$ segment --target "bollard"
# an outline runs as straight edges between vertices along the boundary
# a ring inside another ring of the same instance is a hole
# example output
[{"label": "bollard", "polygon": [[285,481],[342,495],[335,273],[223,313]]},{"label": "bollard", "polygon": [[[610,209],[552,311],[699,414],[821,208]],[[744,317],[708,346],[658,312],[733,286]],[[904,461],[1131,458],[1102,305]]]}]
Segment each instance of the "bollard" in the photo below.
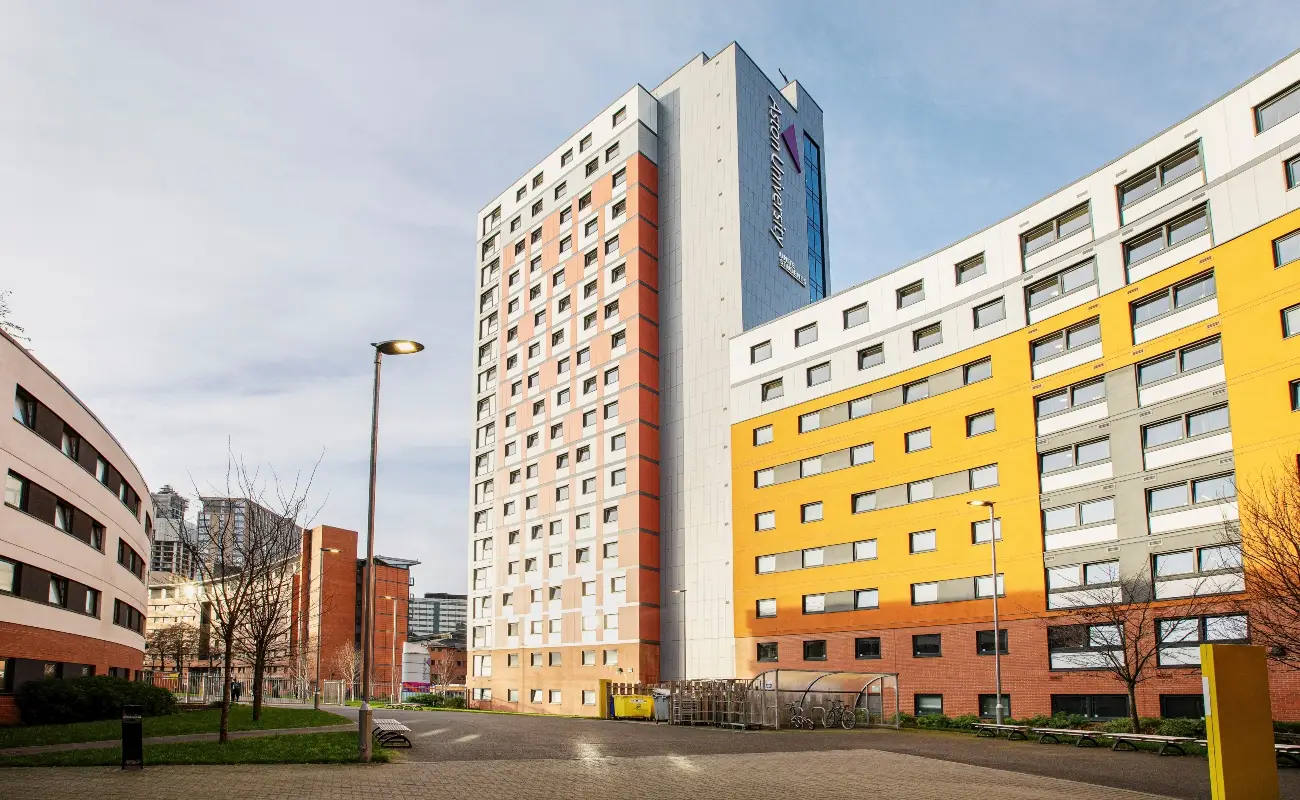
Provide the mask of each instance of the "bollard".
[{"label": "bollard", "polygon": [[143,710],[141,706],[135,705],[124,705],[122,713],[122,743],[121,748],[122,754],[121,769],[143,769],[143,743],[142,726]]}]

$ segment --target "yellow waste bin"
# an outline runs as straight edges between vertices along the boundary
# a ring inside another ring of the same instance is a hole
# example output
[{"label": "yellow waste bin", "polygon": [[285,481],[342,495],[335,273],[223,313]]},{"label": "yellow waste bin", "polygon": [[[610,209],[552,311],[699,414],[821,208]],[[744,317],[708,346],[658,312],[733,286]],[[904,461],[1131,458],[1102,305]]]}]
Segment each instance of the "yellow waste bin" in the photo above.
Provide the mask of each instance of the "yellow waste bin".
[{"label": "yellow waste bin", "polygon": [[632,718],[651,719],[653,715],[653,697],[646,695],[615,695],[614,700],[614,717],[619,718]]}]

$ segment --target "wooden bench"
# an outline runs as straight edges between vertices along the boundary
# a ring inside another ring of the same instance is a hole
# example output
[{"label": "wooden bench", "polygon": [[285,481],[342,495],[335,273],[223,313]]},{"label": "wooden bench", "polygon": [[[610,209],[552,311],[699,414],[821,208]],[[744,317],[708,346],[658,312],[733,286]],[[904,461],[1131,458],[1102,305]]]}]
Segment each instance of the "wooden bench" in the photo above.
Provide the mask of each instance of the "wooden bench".
[{"label": "wooden bench", "polygon": [[[1274,745],[1275,755],[1279,766],[1300,767],[1300,744],[1284,743],[1277,743]],[[1195,744],[1199,745],[1208,749],[1208,740],[1195,740]],[[1279,738],[1283,736],[1289,737],[1293,735],[1285,734],[1279,734]]]},{"label": "wooden bench", "polygon": [[1009,740],[1014,740],[1018,738],[1023,740],[1027,740],[1028,726],[1002,724],[988,723],[976,723],[971,726],[976,730],[976,736],[982,736],[997,737],[1001,732],[1006,732]]},{"label": "wooden bench", "polygon": [[1113,740],[1112,750],[1119,751],[1123,749],[1122,745],[1127,745],[1130,750],[1137,750],[1133,742],[1151,742],[1160,744],[1158,755],[1166,755],[1171,750],[1176,751],[1178,755],[1186,755],[1182,745],[1198,742],[1194,737],[1181,737],[1150,734],[1118,733],[1108,733],[1107,736]]},{"label": "wooden bench", "polygon": [[411,711],[416,710],[420,710],[421,706],[413,703],[398,703],[396,704],[392,704],[387,707],[390,709]]},{"label": "wooden bench", "polygon": [[412,730],[394,718],[374,719],[374,726],[373,735],[382,746],[389,747],[396,747],[403,743],[406,748],[411,748],[411,743],[406,734]]},{"label": "wooden bench", "polygon": [[1063,737],[1076,737],[1075,746],[1079,747],[1090,746],[1100,746],[1096,738],[1107,738],[1108,734],[1097,731],[1069,729],[1037,728],[1032,728],[1031,732],[1039,735],[1038,742],[1044,743],[1049,741],[1054,744],[1061,743]]}]

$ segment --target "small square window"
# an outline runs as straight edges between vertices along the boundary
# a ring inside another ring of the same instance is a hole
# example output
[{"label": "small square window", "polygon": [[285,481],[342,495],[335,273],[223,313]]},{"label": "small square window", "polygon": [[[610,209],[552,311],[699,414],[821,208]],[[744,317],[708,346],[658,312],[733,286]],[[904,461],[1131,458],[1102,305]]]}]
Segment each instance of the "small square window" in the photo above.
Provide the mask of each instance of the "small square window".
[{"label": "small square window", "polygon": [[862,464],[874,462],[874,443],[867,443],[852,447],[850,454],[850,462],[853,467]]},{"label": "small square window", "polygon": [[910,534],[910,552],[914,554],[918,553],[935,551],[937,548],[936,530],[928,530],[926,531],[914,532]]},{"label": "small square window", "polygon": [[910,432],[905,435],[905,448],[908,453],[915,452],[920,450],[927,449],[931,446],[931,428],[925,428]]},{"label": "small square window", "polygon": [[975,328],[979,329],[1005,319],[1005,303],[1002,297],[988,303],[975,307],[973,311]]},{"label": "small square window", "polygon": [[[921,634],[913,636],[913,658],[933,658],[942,656],[941,634]],[[941,695],[933,695],[929,697],[941,697]],[[926,695],[918,695],[918,697],[926,697]],[[920,703],[918,699],[918,708]]]},{"label": "small square window", "polygon": [[916,694],[914,697],[914,708],[915,716],[938,715],[943,715],[943,695],[939,694]]},{"label": "small square window", "polygon": [[881,659],[881,641],[879,637],[863,637],[855,639],[855,659]]},{"label": "small square window", "polygon": [[929,397],[929,387],[928,380],[922,380],[903,386],[903,401],[905,404],[915,402]]},{"label": "small square window", "polygon": [[779,660],[778,649],[778,643],[774,642],[765,642],[757,644],[756,660],[760,662],[775,662]]},{"label": "small square window", "polygon": [[[978,655],[994,655],[994,630],[982,630],[977,632],[977,639],[976,643]],[[1008,654],[1008,631],[1005,629],[998,629],[998,652],[1001,654]]]},{"label": "small square window", "polygon": [[935,323],[913,331],[913,336],[914,350],[919,351],[942,343],[942,332],[940,323]]},{"label": "small square window", "polygon": [[818,338],[817,324],[813,323],[802,327],[795,331],[795,347],[799,347],[816,342]]},{"label": "small square window", "polygon": [[773,425],[766,425],[754,429],[753,434],[753,441],[755,446],[770,444],[773,440]]},{"label": "small square window", "polygon": [[823,505],[821,501],[805,504],[801,506],[801,521],[805,523],[821,521],[823,518]]},{"label": "small square window", "polygon": [[771,341],[766,341],[751,347],[751,363],[758,363],[772,357]]},{"label": "small square window", "polygon": [[844,328],[849,329],[867,323],[869,319],[867,303],[863,303],[843,311]]},{"label": "small square window", "polygon": [[605,159],[607,163],[615,159],[619,153],[619,143],[616,142],[605,149]]},{"label": "small square window", "polygon": [[854,494],[852,498],[852,510],[854,514],[875,510],[876,506],[876,496],[874,491],[860,493]]},{"label": "small square window", "polygon": [[825,661],[827,658],[827,644],[826,640],[805,640],[803,643],[803,653],[805,661]]},{"label": "small square window", "polygon": [[961,284],[983,275],[986,273],[986,266],[984,254],[980,254],[955,265],[956,283]]},{"label": "small square window", "polygon": [[994,411],[990,410],[976,414],[967,417],[967,436],[971,437],[991,432],[995,430],[995,415]]},{"label": "small square window", "polygon": [[761,397],[763,401],[767,401],[777,399],[783,396],[783,386],[782,379],[777,379],[763,384],[761,388]]},{"label": "small square window", "polygon": [[829,382],[831,378],[831,366],[829,362],[826,362],[807,369],[807,385],[811,387]]},{"label": "small square window", "polygon": [[885,363],[885,357],[882,344],[876,344],[858,351],[858,369],[862,370]]},{"label": "small square window", "polygon": [[774,468],[766,468],[755,471],[755,488],[762,488],[774,484]]},{"label": "small square window", "polygon": [[770,530],[775,528],[775,511],[766,511],[755,514],[755,531],[761,531]]},{"label": "small square window", "polygon": [[773,597],[766,599],[759,599],[756,603],[756,617],[761,618],[774,618],[777,614],[776,601]]},{"label": "small square window", "polygon": [[627,117],[627,108],[624,106],[617,110],[612,117],[612,124],[616,127],[626,121]]},{"label": "small square window", "polygon": [[918,281],[901,288],[897,290],[897,308],[901,309],[923,301],[925,297],[923,283],[922,281]]},{"label": "small square window", "polygon": [[963,370],[964,374],[964,383],[967,385],[990,378],[992,376],[991,365],[991,359],[985,359],[966,365]]}]

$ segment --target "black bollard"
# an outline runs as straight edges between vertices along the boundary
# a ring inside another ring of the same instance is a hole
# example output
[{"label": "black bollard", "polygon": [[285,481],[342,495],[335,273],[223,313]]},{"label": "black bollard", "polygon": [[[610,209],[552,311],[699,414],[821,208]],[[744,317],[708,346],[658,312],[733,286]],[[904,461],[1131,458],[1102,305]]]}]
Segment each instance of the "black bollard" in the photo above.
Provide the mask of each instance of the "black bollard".
[{"label": "black bollard", "polygon": [[143,768],[143,743],[142,726],[143,710],[141,706],[135,705],[124,705],[122,713],[122,755],[121,766],[123,770]]}]

